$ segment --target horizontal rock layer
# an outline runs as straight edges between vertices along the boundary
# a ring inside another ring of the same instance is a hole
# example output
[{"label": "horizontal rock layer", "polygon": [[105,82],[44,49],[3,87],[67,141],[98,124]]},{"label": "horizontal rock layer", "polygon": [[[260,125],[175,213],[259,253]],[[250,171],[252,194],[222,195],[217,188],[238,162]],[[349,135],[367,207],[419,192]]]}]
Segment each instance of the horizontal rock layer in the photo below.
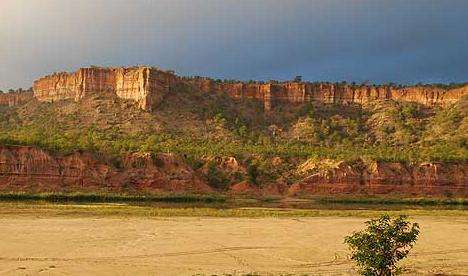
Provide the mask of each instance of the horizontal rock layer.
[{"label": "horizontal rock layer", "polygon": [[134,155],[126,156],[123,161],[113,165],[111,160],[104,160],[88,153],[78,152],[64,156],[55,156],[37,148],[31,147],[2,146],[0,150],[0,190],[7,191],[24,191],[47,192],[72,191],[160,191],[183,192],[189,191],[196,192],[208,192],[212,190],[199,175],[177,157],[171,154],[161,154],[153,158],[149,155]]},{"label": "horizontal rock layer", "polygon": [[276,103],[298,104],[313,101],[328,103],[345,104],[352,103],[365,104],[377,100],[393,99],[399,101],[410,101],[429,106],[451,104],[468,93],[468,86],[452,89],[424,86],[399,87],[389,86],[359,86],[343,84],[296,82],[271,82],[267,83],[225,82],[216,81],[212,79],[199,77],[191,78],[177,76],[172,73],[149,67],[111,68],[91,67],[93,68],[83,68],[74,73],[58,73],[36,80],[33,87],[35,97],[41,101],[54,101],[64,99],[71,99],[78,100],[90,93],[97,93],[110,92],[121,98],[133,100],[143,109],[150,110],[159,104],[167,93],[186,86],[208,93],[223,92],[235,99],[255,99],[263,102],[266,111],[270,110]]},{"label": "horizontal rock layer", "polygon": [[401,88],[390,86],[359,86],[344,84],[296,82],[270,83],[244,83],[240,82],[234,83],[231,82],[227,83],[219,82],[206,78],[193,78],[188,80],[188,82],[204,92],[221,91],[236,99],[251,98],[260,100],[264,102],[265,110],[270,110],[275,103],[282,103],[299,104],[313,101],[325,103],[346,104],[352,103],[363,104],[369,103],[376,100],[390,100],[414,102],[428,106],[445,105],[453,103],[465,95],[468,95],[468,85],[466,86],[454,89],[444,89],[436,87],[422,86],[401,87]]},{"label": "horizontal rock layer", "polygon": [[375,161],[369,164],[364,164],[360,163],[350,164],[342,162],[334,168],[319,172],[309,176],[299,182],[292,185],[289,189],[289,194],[307,193],[314,194],[388,194],[393,193],[409,195],[453,195],[468,196],[468,163],[424,163],[412,165],[406,165],[402,163],[386,162]]},{"label": "horizontal rock layer", "polygon": [[[34,147],[0,146],[0,190],[7,191],[61,192],[66,191],[134,191],[138,192],[153,191],[186,192],[211,192],[215,190],[208,185],[202,169],[196,171],[185,163],[183,159],[171,154],[159,154],[155,156],[148,154],[134,154],[126,156],[118,161],[112,160],[82,152],[77,152],[64,156],[54,155]],[[368,164],[350,164],[342,162],[334,168],[320,171],[305,177],[289,187],[282,181],[271,183],[262,188],[245,182],[233,184],[230,190],[235,194],[248,193],[272,195],[324,194],[386,194],[393,193],[416,196],[421,195],[449,195],[468,196],[468,163],[437,164],[433,163],[410,165],[399,163],[375,162]]]}]

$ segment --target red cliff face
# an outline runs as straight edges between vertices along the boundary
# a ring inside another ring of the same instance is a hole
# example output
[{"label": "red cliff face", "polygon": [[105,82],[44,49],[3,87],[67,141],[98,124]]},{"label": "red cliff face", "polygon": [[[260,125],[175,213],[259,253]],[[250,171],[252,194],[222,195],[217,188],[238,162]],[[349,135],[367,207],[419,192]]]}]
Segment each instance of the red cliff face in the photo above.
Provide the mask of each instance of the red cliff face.
[{"label": "red cliff face", "polygon": [[175,80],[175,76],[171,73],[148,67],[111,68],[91,67],[93,68],[83,68],[73,73],[58,73],[44,77],[35,81],[33,87],[35,97],[40,101],[45,101],[49,102],[66,99],[72,99],[76,101],[91,93],[109,93],[121,98],[135,101],[139,107],[145,110],[151,110],[155,105],[159,104],[165,94],[169,92],[171,84]]},{"label": "red cliff face", "polygon": [[34,191],[38,192],[55,191],[159,191],[182,192],[186,191],[199,192],[210,192],[211,188],[206,184],[204,180],[180,159],[170,154],[160,154],[153,158],[149,155],[134,155],[126,156],[123,160],[123,164],[112,165],[110,161],[102,161],[90,154],[77,152],[64,156],[55,156],[34,147],[11,147],[1,146],[0,151],[0,190],[13,191]]},{"label": "red cliff face", "polygon": [[0,105],[10,106],[14,106],[22,104],[34,98],[32,91],[24,91],[22,92],[1,93],[0,94]]},{"label": "red cliff face", "polygon": [[[208,185],[202,171],[196,171],[185,163],[181,158],[172,154],[159,154],[155,156],[148,154],[133,154],[124,157],[121,162],[116,163],[101,157],[99,158],[88,153],[77,152],[63,156],[57,156],[33,147],[15,147],[1,146],[0,151],[0,191],[58,192],[69,191],[127,191],[142,192],[146,191],[191,192],[213,192],[213,188]],[[229,190],[233,193],[248,193],[274,195],[287,194],[291,195],[302,194],[398,194],[415,196],[420,195],[447,195],[468,196],[468,163],[441,164],[437,163],[418,164],[409,166],[401,163],[373,162],[369,164],[341,162],[333,168],[319,171],[288,187],[283,182],[272,183],[261,190],[245,181],[234,185]]]},{"label": "red cliff face", "polygon": [[460,88],[452,89],[445,89],[434,87],[416,86],[399,88],[387,86],[353,86],[345,84],[315,83],[291,82],[258,84],[260,83],[246,83],[238,82],[230,83],[216,82],[213,80],[205,78],[195,78],[187,81],[204,92],[220,91],[226,93],[234,99],[240,99],[247,98],[259,100],[264,102],[265,110],[270,110],[276,103],[297,104],[305,103],[314,101],[324,103],[347,104],[353,103],[362,104],[366,104],[378,100],[390,100],[414,102],[428,106],[443,105],[452,104],[465,95],[468,95],[468,85]]},{"label": "red cliff face", "polygon": [[291,104],[299,104],[313,101],[325,103],[346,104],[352,103],[365,104],[377,100],[390,99],[400,101],[410,101],[429,106],[450,104],[468,94],[468,86],[454,89],[444,89],[436,87],[416,86],[398,88],[391,86],[361,86],[342,84],[298,82],[271,82],[267,83],[245,82],[221,82],[206,78],[191,78],[179,77],[170,72],[163,71],[149,67],[111,68],[91,67],[93,68],[83,68],[74,73],[58,73],[44,77],[34,82],[34,96],[40,101],[54,101],[64,99],[71,99],[78,100],[90,93],[97,93],[110,92],[118,97],[135,101],[141,109],[150,110],[160,103],[165,95],[178,88],[177,84],[183,83],[207,93],[223,92],[235,99],[254,99],[263,102],[266,111],[270,110],[276,104],[282,103]]},{"label": "red cliff face", "polygon": [[449,163],[445,164],[437,163],[426,163],[411,165],[407,165],[400,163],[383,162],[377,161],[369,164],[350,164],[342,162],[334,168],[316,173],[291,186],[289,190],[290,194],[306,193],[315,194],[388,194],[419,195],[449,195],[468,196],[468,163]]}]

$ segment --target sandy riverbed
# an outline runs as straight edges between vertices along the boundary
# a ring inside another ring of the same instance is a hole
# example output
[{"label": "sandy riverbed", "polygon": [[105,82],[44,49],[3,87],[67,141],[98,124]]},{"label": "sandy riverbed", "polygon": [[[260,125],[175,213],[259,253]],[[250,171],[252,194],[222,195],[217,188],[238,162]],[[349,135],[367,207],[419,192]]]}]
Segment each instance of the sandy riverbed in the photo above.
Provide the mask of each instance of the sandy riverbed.
[{"label": "sandy riverbed", "polygon": [[[362,227],[364,218],[348,218],[328,217],[306,218],[140,218],[53,217],[45,218],[8,216],[0,219],[0,274],[25,275],[43,274],[50,275],[196,275],[257,273],[261,275],[275,275],[285,273],[322,275],[352,274],[352,263],[346,258],[347,252],[342,242],[345,235]],[[424,273],[468,274],[468,217],[416,217],[422,228],[422,235],[406,264],[410,274]]]}]

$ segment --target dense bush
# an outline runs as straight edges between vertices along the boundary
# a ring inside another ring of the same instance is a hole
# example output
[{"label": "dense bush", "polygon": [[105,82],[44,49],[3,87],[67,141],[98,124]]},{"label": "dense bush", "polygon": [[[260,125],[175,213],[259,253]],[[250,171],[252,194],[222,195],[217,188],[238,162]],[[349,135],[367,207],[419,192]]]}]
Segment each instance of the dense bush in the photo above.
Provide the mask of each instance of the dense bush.
[{"label": "dense bush", "polygon": [[352,251],[351,257],[357,264],[362,275],[372,276],[377,275],[388,276],[398,274],[401,270],[397,265],[398,261],[405,259],[419,236],[419,226],[416,222],[412,224],[408,221],[406,216],[401,216],[395,219],[391,219],[389,215],[383,215],[378,219],[374,219],[366,222],[367,228],[364,230],[356,232],[349,236],[345,237],[345,242]]},{"label": "dense bush", "polygon": [[[466,161],[468,156],[467,144],[468,138],[467,100],[463,99],[453,106],[442,109],[428,109],[412,103],[380,102],[368,107],[323,105],[310,104],[299,107],[280,106],[267,116],[258,111],[255,102],[229,106],[226,98],[204,100],[203,111],[183,102],[176,106],[163,106],[156,113],[150,114],[135,110],[127,115],[119,115],[122,109],[109,107],[110,111],[83,110],[81,106],[76,106],[77,112],[60,115],[63,109],[70,108],[71,103],[64,103],[63,107],[45,103],[20,109],[7,109],[0,113],[0,144],[34,145],[53,151],[65,153],[77,150],[100,152],[116,156],[131,152],[167,152],[182,153],[193,162],[205,156],[256,156],[257,160],[266,160],[274,156],[285,158],[307,158],[311,156],[334,159],[351,160],[361,157],[378,160],[413,162],[428,161]],[[267,177],[273,169],[264,164],[257,164],[259,177]],[[165,124],[163,128],[152,127],[161,123]],[[132,116],[134,121],[122,122]],[[216,105],[219,101],[224,109]]]}]

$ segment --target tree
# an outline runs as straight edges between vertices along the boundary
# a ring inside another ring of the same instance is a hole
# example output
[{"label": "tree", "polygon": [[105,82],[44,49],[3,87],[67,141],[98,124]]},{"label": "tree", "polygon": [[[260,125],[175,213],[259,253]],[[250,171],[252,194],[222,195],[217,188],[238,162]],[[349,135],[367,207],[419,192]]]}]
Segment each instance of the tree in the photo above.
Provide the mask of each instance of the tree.
[{"label": "tree", "polygon": [[351,257],[357,264],[362,275],[374,275],[385,276],[396,275],[402,270],[396,266],[397,262],[405,258],[416,241],[419,234],[419,226],[416,222],[412,224],[408,221],[407,216],[400,216],[394,220],[388,215],[382,215],[380,218],[371,220],[366,222],[367,228],[358,232],[354,232],[352,235],[345,237],[345,242],[349,247],[352,252]]},{"label": "tree", "polygon": [[250,182],[255,185],[258,185],[258,179],[257,179],[259,174],[258,167],[256,164],[250,163],[252,164],[249,164],[247,173],[249,182]]}]

